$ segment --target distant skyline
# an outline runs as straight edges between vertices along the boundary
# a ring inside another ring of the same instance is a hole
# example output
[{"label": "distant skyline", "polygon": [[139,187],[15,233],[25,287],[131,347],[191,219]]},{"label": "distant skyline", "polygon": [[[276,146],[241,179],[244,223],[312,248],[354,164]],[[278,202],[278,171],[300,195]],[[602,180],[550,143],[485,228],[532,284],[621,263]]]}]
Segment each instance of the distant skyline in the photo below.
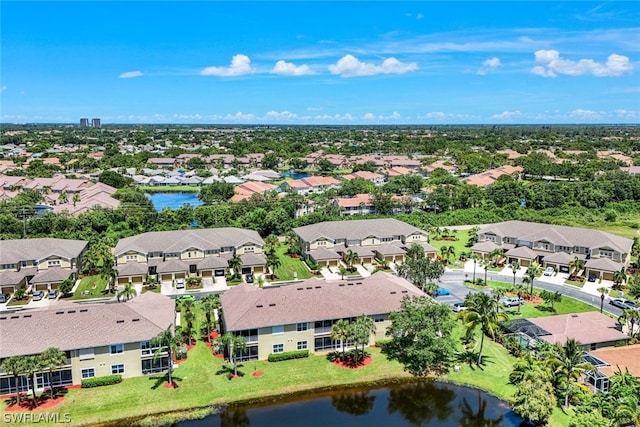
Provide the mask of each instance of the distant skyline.
[{"label": "distant skyline", "polygon": [[280,2],[144,1],[140,2],[46,1],[1,1],[0,122],[5,123],[79,123],[80,117],[100,117],[103,125],[123,123],[349,125],[530,124],[640,124],[640,1],[552,1],[388,2],[378,1]]}]

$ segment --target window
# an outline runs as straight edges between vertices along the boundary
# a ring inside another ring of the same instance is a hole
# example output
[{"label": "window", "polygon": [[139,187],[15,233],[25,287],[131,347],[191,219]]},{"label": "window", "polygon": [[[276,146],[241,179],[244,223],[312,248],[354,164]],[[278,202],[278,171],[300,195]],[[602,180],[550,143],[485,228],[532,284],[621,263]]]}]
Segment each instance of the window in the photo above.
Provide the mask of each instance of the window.
[{"label": "window", "polygon": [[135,260],[137,259],[137,255],[126,255],[126,259],[127,261],[131,260]]},{"label": "window", "polygon": [[82,369],[81,374],[82,379],[91,378],[92,378],[95,376],[95,372],[94,368],[84,368],[86,369]]},{"label": "window", "polygon": [[272,326],[272,335],[281,334],[285,333],[284,332],[284,325],[278,325],[276,326]]},{"label": "window", "polygon": [[140,343],[141,353],[144,356],[149,355],[153,355],[159,347],[157,346],[153,347],[150,341],[144,341]]},{"label": "window", "polygon": [[385,315],[383,314],[380,314],[372,316],[375,323],[383,322],[385,319]]},{"label": "window", "polygon": [[297,344],[297,350],[304,350],[308,348],[307,341],[298,341]]},{"label": "window", "polygon": [[124,364],[113,364],[115,365],[111,365],[111,373],[114,374],[123,374],[125,371]]},{"label": "window", "polygon": [[273,347],[273,353],[280,353],[284,352],[284,345],[282,344],[274,344]]},{"label": "window", "polygon": [[251,246],[248,246],[244,248],[244,252],[246,253],[250,252],[254,252],[255,251],[255,247]]},{"label": "window", "polygon": [[380,240],[383,242],[391,242],[393,241],[393,237],[384,237]]},{"label": "window", "polygon": [[612,258],[613,256],[613,252],[608,250],[600,250],[600,255],[603,257]]},{"label": "window", "polygon": [[84,349],[79,349],[78,354],[79,360],[86,360],[93,359],[94,357],[94,348],[88,348]]},{"label": "window", "polygon": [[324,241],[317,241],[316,244],[318,246],[326,246],[326,243],[328,242]]},{"label": "window", "polygon": [[49,260],[48,262],[48,266],[51,267],[60,266],[61,264],[60,260]]},{"label": "window", "polygon": [[110,348],[110,354],[120,354],[124,352],[123,344],[117,344],[115,345],[111,345]]},{"label": "window", "polygon": [[308,325],[305,321],[304,323],[297,323],[296,330],[297,328],[297,332],[300,332],[307,331],[308,327]]}]

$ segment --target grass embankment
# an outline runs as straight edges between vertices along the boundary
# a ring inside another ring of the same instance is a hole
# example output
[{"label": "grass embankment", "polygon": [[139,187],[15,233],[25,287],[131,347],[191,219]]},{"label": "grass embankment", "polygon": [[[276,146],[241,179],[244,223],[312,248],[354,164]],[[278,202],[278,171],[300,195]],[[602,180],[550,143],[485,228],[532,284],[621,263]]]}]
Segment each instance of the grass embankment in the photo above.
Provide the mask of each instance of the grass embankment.
[{"label": "grass embankment", "polygon": [[[596,307],[570,297],[563,295],[561,301],[555,302],[553,308],[549,305],[543,303],[539,304],[534,304],[525,300],[525,304],[521,308],[519,317],[528,318],[544,317],[545,316],[594,311],[598,310]],[[471,289],[502,289],[507,290],[512,288],[510,283],[494,281],[489,281],[487,286],[475,286],[465,282],[465,286]],[[517,307],[511,307],[506,311],[515,317],[517,312]],[[540,293],[541,289],[534,287],[534,294]]]},{"label": "grass embankment", "polygon": [[297,273],[297,279],[307,279],[312,277],[311,273],[304,263],[300,258],[292,258],[286,253],[287,245],[281,244],[276,248],[276,254],[281,264],[278,268],[275,269],[275,274],[278,281],[289,280],[294,280],[294,272]]},{"label": "grass embankment", "polygon": [[109,296],[106,292],[107,284],[106,280],[98,275],[88,276],[81,279],[76,290],[73,295],[69,300],[79,300],[105,297]]}]

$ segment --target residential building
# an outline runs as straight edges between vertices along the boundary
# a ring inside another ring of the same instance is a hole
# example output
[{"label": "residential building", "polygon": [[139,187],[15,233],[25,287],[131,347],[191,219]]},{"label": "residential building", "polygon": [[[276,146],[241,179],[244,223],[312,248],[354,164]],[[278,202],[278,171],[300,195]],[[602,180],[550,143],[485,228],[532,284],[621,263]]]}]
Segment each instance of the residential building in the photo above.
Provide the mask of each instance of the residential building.
[{"label": "residential building", "polygon": [[[81,304],[62,302],[44,308],[8,313],[0,313],[0,335],[2,342],[0,349],[0,360],[14,356],[37,355],[52,347],[57,348],[67,355],[66,364],[55,371],[52,376],[47,370],[36,374],[36,384],[39,389],[80,384],[83,379],[118,374],[126,378],[162,371],[168,369],[168,358],[166,353],[153,361],[156,349],[149,342],[167,328],[174,327],[175,303],[171,298],[152,292],[147,292],[125,303],[111,303]],[[0,394],[16,393],[14,378],[7,373],[0,371]],[[30,390],[30,379],[20,375],[18,389],[25,392]]]},{"label": "residential building", "polygon": [[75,278],[79,269],[80,259],[87,247],[87,242],[83,240],[71,240],[51,238],[36,238],[32,239],[0,240],[0,292],[13,294],[17,288],[23,285],[27,287],[31,286],[33,290],[43,290],[56,289],[66,279]]},{"label": "residential building", "polygon": [[285,181],[280,187],[282,191],[303,195],[318,193],[320,193],[330,189],[335,189],[340,188],[341,182],[335,178],[331,177],[315,176],[311,176],[300,179]]},{"label": "residential building", "polygon": [[597,372],[589,372],[586,374],[588,382],[592,384],[598,390],[605,392],[609,390],[610,383],[609,379],[618,372],[628,372],[637,378],[640,378],[640,344],[635,344],[619,347],[613,347],[601,348],[589,352],[585,357],[585,361],[591,363],[597,368]]},{"label": "residential building", "polygon": [[228,290],[221,295],[222,315],[221,323],[223,331],[244,336],[247,340],[247,347],[241,360],[266,360],[269,354],[308,349],[310,353],[332,351],[341,348],[341,342],[331,339],[332,325],[339,319],[353,319],[362,315],[369,316],[375,321],[376,331],[370,338],[370,343],[385,337],[385,331],[390,324],[389,314],[400,309],[402,298],[420,296],[424,293],[405,280],[389,273],[379,272],[371,276],[355,281],[340,281],[328,282],[315,278],[297,284],[263,288],[242,284]]},{"label": "residential building", "polygon": [[477,186],[478,187],[482,187],[493,184],[500,176],[509,175],[519,178],[524,169],[520,166],[505,165],[479,174],[471,175],[461,180],[468,184]]},{"label": "residential building", "polygon": [[412,243],[427,244],[428,240],[427,232],[393,218],[385,218],[381,219],[374,219],[324,222],[296,228],[292,230],[297,234],[301,247],[301,253],[319,265],[329,267],[338,267],[350,250],[357,253],[362,264],[371,264],[375,258],[389,262],[403,262],[406,250]]},{"label": "residential building", "polygon": [[194,275],[207,279],[224,276],[228,268],[228,260],[236,253],[242,260],[242,274],[259,274],[265,272],[264,242],[256,231],[229,227],[225,228],[181,230],[149,232],[126,238],[120,240],[114,249],[119,284],[131,283],[142,283],[150,276],[157,277],[159,281],[168,282]]},{"label": "residential building", "polygon": [[367,180],[373,183],[377,186],[383,185],[385,183],[386,179],[385,175],[377,173],[366,171],[356,171],[351,174],[347,174],[342,176],[342,178],[348,181],[358,178],[362,179]]},{"label": "residential building", "polygon": [[569,272],[569,264],[577,257],[585,261],[585,275],[593,275],[600,279],[613,280],[614,273],[624,269],[630,261],[630,256],[633,240],[598,230],[520,221],[507,221],[487,226],[478,231],[478,243],[471,248],[472,252],[484,256],[498,248],[504,249],[509,263],[517,261],[524,267],[535,261],[544,266],[550,266],[561,272]]},{"label": "residential building", "polygon": [[[235,195],[229,200],[232,202],[239,202],[250,198],[255,194],[263,194],[270,191],[276,191],[278,187],[272,184],[264,182],[254,181],[249,181],[236,186],[234,188]],[[225,181],[228,182],[226,178],[225,177]]]}]

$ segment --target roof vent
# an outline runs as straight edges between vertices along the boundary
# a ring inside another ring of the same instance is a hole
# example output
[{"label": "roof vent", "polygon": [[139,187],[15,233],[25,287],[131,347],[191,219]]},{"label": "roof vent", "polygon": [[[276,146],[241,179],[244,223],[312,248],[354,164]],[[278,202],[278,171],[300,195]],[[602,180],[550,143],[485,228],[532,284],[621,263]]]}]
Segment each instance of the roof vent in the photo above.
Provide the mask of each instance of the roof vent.
[{"label": "roof vent", "polygon": [[322,287],[320,286],[315,286],[316,289],[320,289]]},{"label": "roof vent", "polygon": [[59,311],[55,312],[56,315],[60,314],[64,314],[64,311]]},{"label": "roof vent", "polygon": [[88,312],[88,309],[81,309],[79,310],[82,314],[84,312]]},{"label": "roof vent", "polygon": [[67,313],[76,313],[76,310],[68,310]]},{"label": "roof vent", "polygon": [[121,324],[119,323],[124,323],[124,320],[117,320],[116,323]]},{"label": "roof vent", "polygon": [[17,319],[20,317],[16,315],[17,316],[12,316],[9,318],[13,319]]},{"label": "roof vent", "polygon": [[30,314],[26,314],[28,315],[23,315],[23,318],[30,318],[33,316]]},{"label": "roof vent", "polygon": [[312,289],[312,287],[306,287],[306,289]]},{"label": "roof vent", "polygon": [[391,291],[390,294],[395,294],[398,292],[394,291]]},{"label": "roof vent", "polygon": [[261,304],[257,305],[256,304],[256,308],[261,308],[264,306]]},{"label": "roof vent", "polygon": [[348,286],[353,286],[353,283],[347,283]]},{"label": "roof vent", "polygon": [[358,285],[362,285],[362,282],[357,282],[354,284]]},{"label": "roof vent", "polygon": [[5,320],[8,318],[6,316],[2,316],[1,318],[0,316],[0,320]]},{"label": "roof vent", "polygon": [[135,318],[131,320],[134,322],[139,322],[140,320],[140,318]]},{"label": "roof vent", "polygon": [[270,307],[276,306],[276,304],[274,303],[269,304]]},{"label": "roof vent", "polygon": [[299,287],[295,289],[299,290],[303,290],[305,288]]},{"label": "roof vent", "polygon": [[404,294],[407,293],[409,292],[407,290],[404,290],[400,292]]},{"label": "roof vent", "polygon": [[343,283],[341,283],[337,286],[343,287],[346,285]]},{"label": "roof vent", "polygon": [[572,314],[571,317],[575,318],[580,317],[576,314]]}]

